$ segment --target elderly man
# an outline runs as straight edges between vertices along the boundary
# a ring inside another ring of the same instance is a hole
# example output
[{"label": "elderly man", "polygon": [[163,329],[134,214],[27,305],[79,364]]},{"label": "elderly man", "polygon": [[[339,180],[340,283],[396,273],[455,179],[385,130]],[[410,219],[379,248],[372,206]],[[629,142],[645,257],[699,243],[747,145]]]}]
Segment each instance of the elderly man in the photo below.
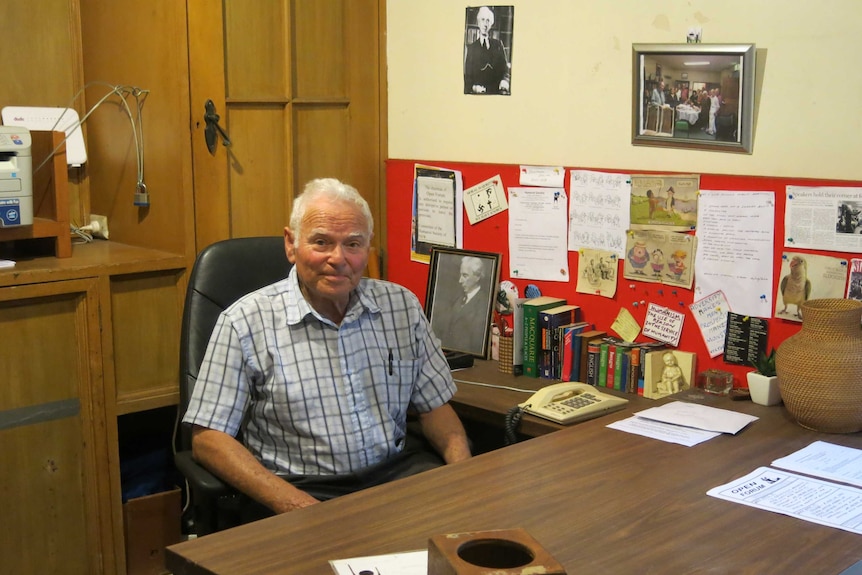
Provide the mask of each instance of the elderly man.
[{"label": "elderly man", "polygon": [[477,10],[476,20],[479,34],[477,38],[467,46],[464,67],[464,94],[509,94],[510,74],[508,59],[502,42],[498,39],[491,37],[490,31],[493,26],[495,17],[493,12],[488,6],[482,6]]},{"label": "elderly man", "polygon": [[244,521],[285,512],[442,464],[428,461],[427,453],[404,451],[408,408],[416,411],[424,436],[447,464],[471,457],[463,427],[448,402],[456,390],[445,358],[431,331],[416,297],[402,286],[362,277],[368,258],[374,222],[367,204],[355,189],[331,178],[311,181],[294,203],[289,225],[284,231],[286,254],[294,265],[287,278],[243,297],[223,313],[215,327],[184,422],[193,425],[193,455],[199,462],[244,494]]}]

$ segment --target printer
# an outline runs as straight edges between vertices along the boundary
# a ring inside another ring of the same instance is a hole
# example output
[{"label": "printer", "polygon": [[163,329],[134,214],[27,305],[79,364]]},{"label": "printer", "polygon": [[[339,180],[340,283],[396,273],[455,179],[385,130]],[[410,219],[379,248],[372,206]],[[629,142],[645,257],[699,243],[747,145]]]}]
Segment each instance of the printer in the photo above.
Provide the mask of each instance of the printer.
[{"label": "printer", "polygon": [[27,128],[11,126],[0,126],[0,227],[6,227],[32,225],[33,221],[33,202],[32,161],[31,148],[32,144],[30,132]]}]

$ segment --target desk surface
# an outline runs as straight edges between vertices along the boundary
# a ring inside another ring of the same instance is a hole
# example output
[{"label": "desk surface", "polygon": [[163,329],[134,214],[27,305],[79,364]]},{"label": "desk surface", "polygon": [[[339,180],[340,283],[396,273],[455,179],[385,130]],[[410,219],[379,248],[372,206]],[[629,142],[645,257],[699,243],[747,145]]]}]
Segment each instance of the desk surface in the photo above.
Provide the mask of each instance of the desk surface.
[{"label": "desk surface", "polygon": [[167,567],[176,575],[219,574],[332,574],[328,560],[391,553],[426,548],[428,539],[436,534],[523,527],[573,574],[686,573],[838,573],[862,558],[862,546],[858,535],[706,496],[707,491],[820,439],[862,449],[862,434],[832,435],[810,432],[792,422],[783,407],[766,407],[723,399],[715,404],[761,417],[736,436],[724,435],[690,448],[607,429],[606,424],[626,417],[643,405],[636,401],[628,409],[448,466],[290,513],[169,547],[166,552]]}]

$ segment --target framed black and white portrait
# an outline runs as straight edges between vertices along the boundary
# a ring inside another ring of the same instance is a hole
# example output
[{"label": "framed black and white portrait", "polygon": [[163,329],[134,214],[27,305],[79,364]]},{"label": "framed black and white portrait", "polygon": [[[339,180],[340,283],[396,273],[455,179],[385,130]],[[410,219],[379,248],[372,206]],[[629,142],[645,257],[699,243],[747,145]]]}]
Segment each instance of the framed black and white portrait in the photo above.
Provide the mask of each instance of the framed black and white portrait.
[{"label": "framed black and white portrait", "polygon": [[480,6],[466,8],[463,69],[464,81],[464,93],[471,95],[510,95],[511,91],[514,6]]},{"label": "framed black and white portrait", "polygon": [[425,311],[434,332],[440,340],[443,350],[467,353],[480,358],[487,358],[489,354],[490,327],[499,277],[501,255],[497,253],[435,247],[431,249],[430,271],[425,306]]}]

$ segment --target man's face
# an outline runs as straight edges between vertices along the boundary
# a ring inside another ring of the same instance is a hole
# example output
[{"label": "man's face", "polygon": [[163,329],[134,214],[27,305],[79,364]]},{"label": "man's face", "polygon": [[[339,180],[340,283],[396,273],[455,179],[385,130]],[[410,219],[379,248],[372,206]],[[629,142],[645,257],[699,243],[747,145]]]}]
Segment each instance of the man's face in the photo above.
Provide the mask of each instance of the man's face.
[{"label": "man's face", "polygon": [[327,306],[335,305],[344,310],[349,300],[350,292],[359,284],[369,256],[370,237],[367,232],[367,223],[358,206],[348,202],[326,199],[317,199],[309,204],[298,232],[285,227],[285,245],[288,258],[296,267],[300,285],[305,296],[314,308],[323,314]]},{"label": "man's face", "polygon": [[486,37],[490,29],[493,24],[493,17],[490,12],[480,10],[477,16],[477,24],[479,28],[480,34]]},{"label": "man's face", "polygon": [[459,284],[460,284],[465,294],[469,293],[471,291],[479,284],[480,278],[480,274],[475,270],[466,262],[462,261],[460,268]]}]

